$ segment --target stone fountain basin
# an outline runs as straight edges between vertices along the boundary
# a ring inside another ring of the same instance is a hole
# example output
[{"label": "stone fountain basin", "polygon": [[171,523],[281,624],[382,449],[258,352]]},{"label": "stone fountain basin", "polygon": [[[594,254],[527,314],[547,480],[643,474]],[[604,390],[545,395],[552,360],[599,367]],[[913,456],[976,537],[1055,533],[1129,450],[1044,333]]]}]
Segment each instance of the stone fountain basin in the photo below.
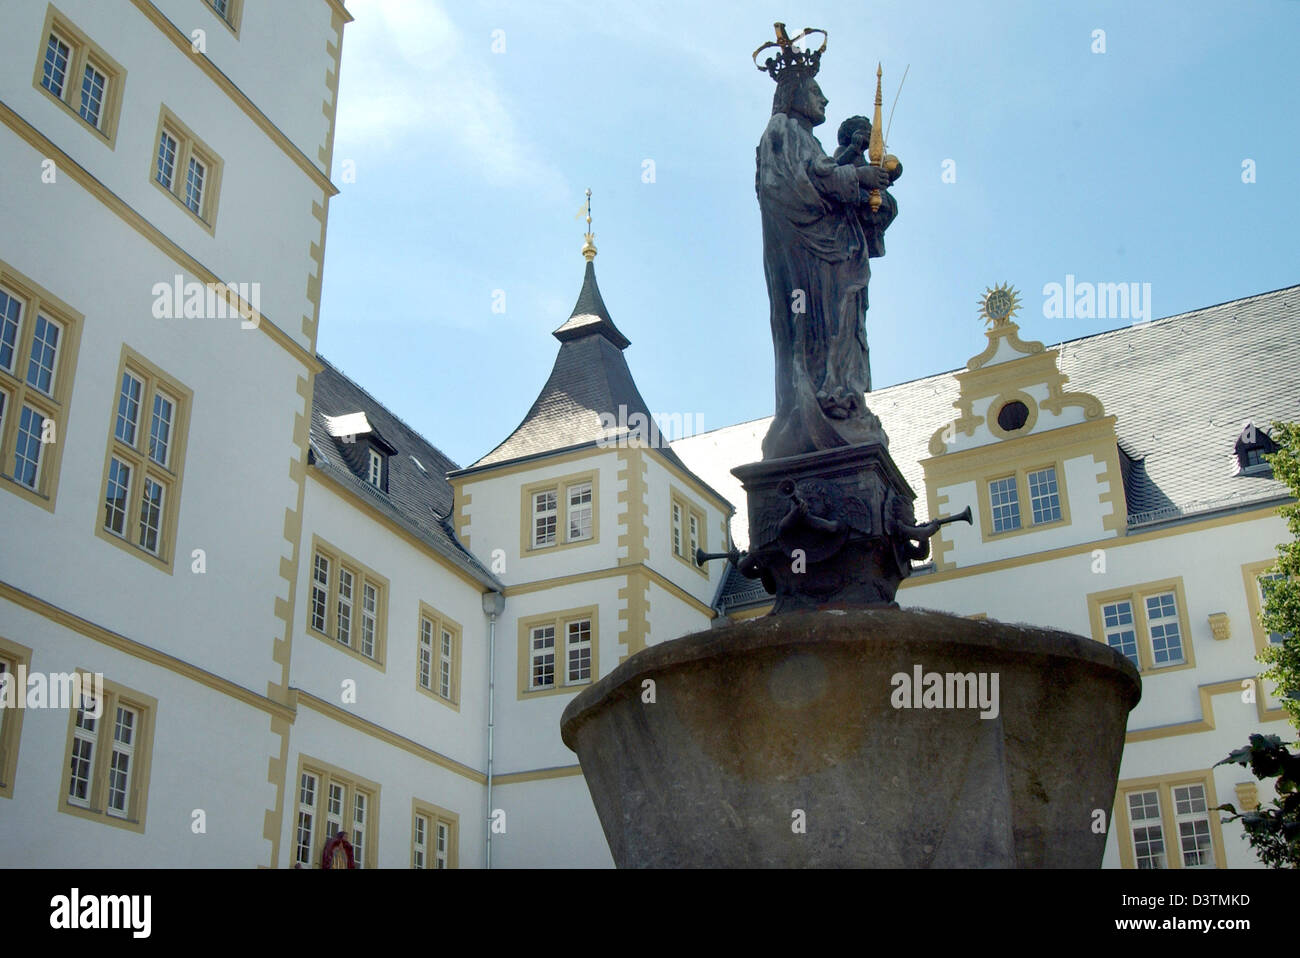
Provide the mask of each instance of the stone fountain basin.
[{"label": "stone fountain basin", "polygon": [[[1140,699],[1140,678],[1128,659],[1101,643],[1065,632],[927,612],[880,608],[785,613],[699,632],[640,651],[570,702],[561,719],[562,740],[577,754],[615,862],[620,867],[1100,867],[1106,839],[1096,823],[1109,824],[1129,711]],[[900,674],[915,678],[917,665],[925,673],[984,674],[986,694],[997,675],[997,717],[990,708],[904,708]]]}]

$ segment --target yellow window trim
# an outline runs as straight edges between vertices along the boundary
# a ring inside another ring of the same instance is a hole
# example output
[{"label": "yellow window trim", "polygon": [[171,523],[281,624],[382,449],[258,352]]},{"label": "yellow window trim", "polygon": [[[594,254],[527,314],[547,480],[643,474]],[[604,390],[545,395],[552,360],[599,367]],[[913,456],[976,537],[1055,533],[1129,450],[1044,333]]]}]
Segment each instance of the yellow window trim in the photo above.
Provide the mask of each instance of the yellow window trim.
[{"label": "yellow window trim", "polygon": [[[1132,604],[1140,673],[1165,674],[1195,667],[1194,643],[1182,577],[1133,585],[1125,588],[1092,593],[1086,596],[1093,639],[1108,645],[1105,634],[1102,605],[1127,598]],[[1184,662],[1174,665],[1155,665],[1150,631],[1144,599],[1149,596],[1167,592],[1174,592]]]},{"label": "yellow window trim", "polygon": [[290,861],[296,863],[298,815],[301,781],[304,772],[316,775],[317,783],[314,799],[311,868],[319,868],[324,847],[330,836],[325,833],[329,783],[340,785],[344,788],[343,811],[343,826],[351,844],[354,821],[354,794],[359,790],[367,795],[367,802],[362,867],[369,870],[378,867],[377,851],[378,825],[380,810],[380,785],[326,762],[300,752],[298,756],[297,772],[291,784],[292,802],[290,820]]},{"label": "yellow window trim", "polygon": [[[150,152],[148,177],[155,187],[170,198],[210,235],[214,237],[223,166],[221,157],[176,116],[164,103],[160,108],[159,117]],[[183,199],[189,161],[192,156],[200,160],[206,168],[201,211],[197,214],[185,204]],[[164,130],[177,141],[177,148],[171,190],[159,182],[157,176],[157,165],[161,136]]]},{"label": "yellow window trim", "polygon": [[[113,388],[100,493],[96,506],[94,532],[99,538],[171,575],[174,571],[176,534],[193,396],[192,391],[124,344]],[[104,523],[110,465],[113,457],[127,462],[132,471],[124,538],[106,530]],[[146,477],[153,478],[164,487],[164,507],[160,525],[158,554],[154,554],[138,544],[139,520],[142,507],[143,482]],[[160,466],[147,455],[154,394],[162,391],[174,403],[169,467]],[[115,437],[115,428],[122,378],[128,371],[143,383],[135,446],[130,446]]]},{"label": "yellow window trim", "polygon": [[[1059,459],[1035,460],[1029,465],[1016,465],[985,474],[978,481],[978,491],[981,541],[985,543],[1004,540],[1047,529],[1066,527],[1070,524],[1069,500],[1063,461]],[[1061,519],[1034,524],[1028,475],[1049,468],[1055,468]],[[989,486],[996,480],[1015,477],[1021,525],[1017,528],[998,532],[993,531],[993,520]]]},{"label": "yellow window trim", "polygon": [[[597,606],[588,606],[526,617],[518,620],[517,700],[521,700],[572,692],[590,686],[599,678],[599,627]],[[550,688],[531,688],[531,629],[552,624],[555,628],[555,671],[556,683]],[[567,625],[573,621],[588,619],[591,625],[591,678],[586,681],[570,684],[563,680],[567,678]]]},{"label": "yellow window trim", "polygon": [[[419,601],[416,638],[415,684],[418,690],[441,704],[459,712],[460,707],[462,642],[463,630],[459,624],[423,601]],[[452,637],[450,698],[442,696],[437,690],[439,682],[438,663],[440,654],[441,632],[445,629]],[[423,623],[427,618],[432,623],[433,631],[432,659],[430,669],[431,688],[424,687],[420,681],[420,645]]]},{"label": "yellow window trim", "polygon": [[416,822],[417,816],[423,816],[430,822],[425,837],[425,858],[424,869],[430,869],[435,858],[436,842],[436,824],[440,822],[448,826],[448,842],[447,869],[459,868],[458,854],[459,836],[459,815],[445,808],[413,797],[411,820],[411,857],[408,864],[414,869]]},{"label": "yellow window trim", "polygon": [[[103,683],[104,709],[97,723],[97,735],[93,760],[89,809],[72,804],[68,798],[75,724],[78,707],[69,707],[65,750],[57,800],[57,810],[62,813],[143,834],[145,829],[153,747],[153,734],[158,718],[158,699],[105,679]],[[107,814],[107,786],[109,757],[111,753],[116,709],[120,704],[135,710],[139,718],[133,752],[134,767],[131,772],[131,786],[126,819]],[[84,687],[90,687],[91,670],[77,669],[83,678]]]},{"label": "yellow window trim", "polygon": [[1257,655],[1270,646],[1268,630],[1264,628],[1260,620],[1263,610],[1263,603],[1259,592],[1258,577],[1264,574],[1277,572],[1277,557],[1270,559],[1246,564],[1242,566],[1242,574],[1249,613],[1251,630]]},{"label": "yellow window trim", "polygon": [[[23,720],[26,713],[26,708],[4,709],[0,716],[0,798],[12,798]],[[0,637],[0,660],[4,661],[8,670],[14,673],[20,666],[30,671],[32,656],[32,649]],[[26,690],[14,684],[14,696],[26,694]],[[8,681],[16,684],[16,675]]]},{"label": "yellow window trim", "polygon": [[694,555],[684,556],[674,549],[672,540],[673,530],[672,505],[676,505],[680,508],[682,518],[681,537],[681,549],[690,553],[689,521],[692,516],[696,519],[698,531],[697,547],[708,551],[706,514],[702,508],[697,505],[676,485],[670,483],[670,500],[668,520],[669,524],[669,543],[670,551],[676,559],[689,567],[704,578],[708,579],[708,570],[695,564]]},{"label": "yellow window trim", "polygon": [[[80,335],[84,316],[0,259],[0,285],[23,302],[12,375],[0,369],[0,390],[6,397],[0,437],[0,486],[53,513],[55,506],[69,401],[76,369]],[[13,479],[17,433],[23,405],[29,405],[55,424],[55,441],[43,447],[37,486],[34,490]],[[38,314],[58,322],[61,328],[54,373],[54,388],[52,397],[27,384],[26,373]]]},{"label": "yellow window trim", "polygon": [[238,41],[243,9],[243,0],[227,0],[227,12],[223,16],[211,0],[198,0],[211,12],[213,16],[225,26],[234,36]]},{"label": "yellow window trim", "polygon": [[[68,111],[78,122],[104,140],[111,151],[115,149],[126,70],[117,62],[72,24],[71,20],[50,4],[47,8],[32,85],[42,94]],[[58,34],[70,47],[68,70],[62,100],[42,84],[45,57],[50,33]],[[101,106],[100,124],[97,129],[80,115],[80,94],[85,68],[88,62],[107,78],[107,91]]]},{"label": "yellow window trim", "polygon": [[[525,557],[547,554],[566,549],[594,545],[599,541],[599,470],[592,470],[587,472],[575,473],[529,484],[521,487],[520,556]],[[557,514],[556,543],[533,547],[533,495],[549,490],[557,493]],[[592,488],[591,498],[592,518],[591,536],[587,538],[568,541],[567,536],[568,532],[569,488],[588,482]]]},{"label": "yellow window trim", "polygon": [[[387,612],[390,584],[387,579],[319,537],[313,534],[311,551],[307,557],[306,608],[306,633],[382,672],[386,672],[386,644]],[[341,644],[334,635],[317,630],[312,623],[312,592],[314,581],[315,557],[318,553],[330,561],[325,620],[326,629],[337,629],[337,614],[339,591],[339,568],[344,568],[353,574],[351,637],[348,645]],[[372,659],[360,651],[363,590],[365,582],[377,587],[375,638],[375,655]]]},{"label": "yellow window trim", "polygon": [[1172,791],[1174,787],[1195,784],[1204,786],[1215,864],[1215,868],[1226,868],[1226,859],[1219,813],[1214,809],[1218,804],[1214,781],[1213,770],[1203,770],[1120,781],[1117,786],[1112,820],[1117,827],[1117,836],[1122,869],[1136,869],[1136,859],[1128,811],[1128,793],[1143,791],[1158,791],[1161,816],[1160,820],[1167,868],[1183,869],[1181,842],[1176,828],[1175,813]]}]

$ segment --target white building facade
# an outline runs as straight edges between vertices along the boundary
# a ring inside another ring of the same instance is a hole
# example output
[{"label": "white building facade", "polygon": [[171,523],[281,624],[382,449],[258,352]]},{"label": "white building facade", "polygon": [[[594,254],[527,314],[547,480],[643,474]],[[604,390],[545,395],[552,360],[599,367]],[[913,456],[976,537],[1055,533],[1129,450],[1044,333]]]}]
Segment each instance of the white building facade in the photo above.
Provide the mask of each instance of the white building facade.
[{"label": "white building facade", "polygon": [[[130,0],[113,9],[92,0],[27,1],[8,7],[0,54],[0,338],[0,665],[14,690],[19,676],[104,675],[77,701],[34,700],[0,710],[0,865],[319,867],[329,838],[342,831],[360,867],[609,867],[612,863],[578,764],[559,738],[559,716],[573,696],[643,647],[767,611],[767,599],[723,560],[697,565],[694,554],[744,543],[744,500],[730,468],[758,459],[765,420],[670,443],[657,436],[596,281],[590,238],[585,275],[546,384],[514,433],[463,469],[315,352],[340,52],[347,12],[338,0]],[[1254,786],[1238,767],[1211,767],[1253,731],[1284,731],[1281,708],[1258,680],[1257,650],[1276,640],[1258,627],[1259,584],[1287,531],[1275,511],[1287,495],[1260,464],[1271,420],[1300,418],[1300,311],[1292,288],[1046,349],[1002,322],[967,368],[870,394],[923,516],[972,510],[973,525],[949,524],[899,595],[900,604],[1071,630],[1117,647],[1140,666],[1144,697],[1132,716],[1105,861],[1110,867],[1223,867],[1255,864],[1238,826],[1220,826],[1213,805],[1251,800]],[[1236,359],[1262,350],[1275,357],[1265,374]]]}]

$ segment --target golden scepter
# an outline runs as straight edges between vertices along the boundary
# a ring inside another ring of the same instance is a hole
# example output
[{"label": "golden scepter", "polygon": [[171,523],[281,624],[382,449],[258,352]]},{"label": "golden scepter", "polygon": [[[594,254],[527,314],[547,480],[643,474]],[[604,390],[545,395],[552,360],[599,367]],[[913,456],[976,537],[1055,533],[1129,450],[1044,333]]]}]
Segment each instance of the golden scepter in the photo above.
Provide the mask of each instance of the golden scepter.
[{"label": "golden scepter", "polygon": [[[898,167],[898,159],[891,154],[886,154],[883,134],[881,128],[882,88],[881,84],[882,72],[881,66],[878,61],[877,74],[877,86],[875,94],[874,111],[868,149],[868,160],[872,165],[891,172]],[[869,204],[872,212],[878,211],[883,203],[880,189],[871,189],[869,196]]]}]

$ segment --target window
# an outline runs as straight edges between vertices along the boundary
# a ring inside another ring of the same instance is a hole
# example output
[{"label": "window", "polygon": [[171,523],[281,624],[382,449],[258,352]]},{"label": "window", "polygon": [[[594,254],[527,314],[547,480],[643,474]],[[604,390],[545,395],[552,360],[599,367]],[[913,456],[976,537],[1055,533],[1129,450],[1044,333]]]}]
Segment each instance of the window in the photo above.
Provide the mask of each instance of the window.
[{"label": "window", "polygon": [[63,444],[59,440],[65,421],[75,367],[81,316],[0,261],[0,473],[5,478],[0,484],[34,503],[53,511]]},{"label": "window", "polygon": [[113,147],[117,128],[125,70],[51,5],[47,10],[33,84],[101,136]]},{"label": "window", "polygon": [[1246,593],[1248,610],[1257,653],[1267,647],[1281,644],[1288,635],[1265,629],[1260,619],[1265,607],[1267,590],[1272,582],[1280,582],[1284,576],[1276,571],[1276,558],[1250,563],[1242,567],[1243,583]]},{"label": "window", "polygon": [[1142,869],[1187,868],[1214,868],[1224,861],[1219,816],[1211,813],[1218,800],[1214,796],[1212,772],[1197,772],[1169,777],[1119,783],[1115,807],[1122,867]]},{"label": "window", "polygon": [[377,856],[374,848],[379,810],[379,785],[306,756],[300,756],[297,778],[297,806],[294,827],[294,865],[306,868],[319,868],[326,843],[342,830],[353,847],[354,859],[358,868],[377,868]]},{"label": "window", "polygon": [[25,694],[25,688],[19,688],[18,680],[23,672],[30,666],[32,649],[0,639],[0,703],[4,703],[0,710],[0,798],[12,798],[20,737],[26,709],[16,707],[19,695]]},{"label": "window", "polygon": [[214,232],[222,163],[218,155],[181,122],[167,107],[162,106],[155,138],[150,174],[151,181],[190,213],[210,233]]},{"label": "window", "polygon": [[989,484],[989,491],[992,510],[994,533],[1020,528],[1020,509],[1017,492],[1015,476],[993,480]]},{"label": "window", "polygon": [[417,800],[412,802],[412,844],[411,867],[415,869],[437,869],[456,868],[458,864],[457,834],[458,826],[458,816],[443,808]]},{"label": "window", "polygon": [[996,475],[980,481],[979,510],[982,522],[982,534],[986,541],[991,536],[1017,535],[1031,532],[1040,527],[1069,521],[1062,471],[1058,462],[1031,468],[1018,468],[1008,474]]},{"label": "window", "polygon": [[420,605],[417,662],[417,688],[458,709],[460,683],[461,626],[421,601]]},{"label": "window", "polygon": [[1272,468],[1265,457],[1278,451],[1278,445],[1265,430],[1256,428],[1252,422],[1247,422],[1234,445],[1234,453],[1236,460],[1238,475],[1272,477]]},{"label": "window", "polygon": [[530,617],[519,621],[519,697],[559,692],[575,687],[588,685],[598,677],[598,646],[596,609],[589,607]]},{"label": "window", "polygon": [[382,472],[383,458],[377,450],[373,449],[368,449],[368,474],[367,478],[369,483],[376,488],[382,488]]},{"label": "window", "polygon": [[103,480],[102,504],[96,527],[97,535],[148,561],[164,571],[171,572],[192,392],[124,345],[116,380],[116,394],[110,406],[110,430]]},{"label": "window", "polygon": [[1172,579],[1088,596],[1094,638],[1105,643],[1128,658],[1142,672],[1188,667],[1194,664],[1187,626],[1187,606],[1181,579]]},{"label": "window", "polygon": [[367,663],[383,669],[386,627],[386,599],[389,581],[317,537],[313,537],[307,624],[309,633],[351,653]]},{"label": "window", "polygon": [[706,520],[704,511],[688,499],[685,494],[673,486],[670,490],[670,541],[673,555],[701,574],[707,577],[708,571],[695,564],[695,555],[698,548],[707,548],[704,531]]},{"label": "window", "polygon": [[522,489],[521,542],[521,555],[544,549],[554,549],[596,542],[598,537],[597,492],[597,473],[584,473],[527,485]]},{"label": "window", "polygon": [[152,735],[157,713],[157,700],[107,681],[103,682],[102,695],[96,699],[95,690],[98,683],[84,677],[82,697],[79,707],[70,709],[68,740],[60,802],[61,811],[140,832],[144,831],[152,748]]},{"label": "window", "polygon": [[238,37],[243,4],[243,0],[200,0],[212,10],[226,27]]}]

